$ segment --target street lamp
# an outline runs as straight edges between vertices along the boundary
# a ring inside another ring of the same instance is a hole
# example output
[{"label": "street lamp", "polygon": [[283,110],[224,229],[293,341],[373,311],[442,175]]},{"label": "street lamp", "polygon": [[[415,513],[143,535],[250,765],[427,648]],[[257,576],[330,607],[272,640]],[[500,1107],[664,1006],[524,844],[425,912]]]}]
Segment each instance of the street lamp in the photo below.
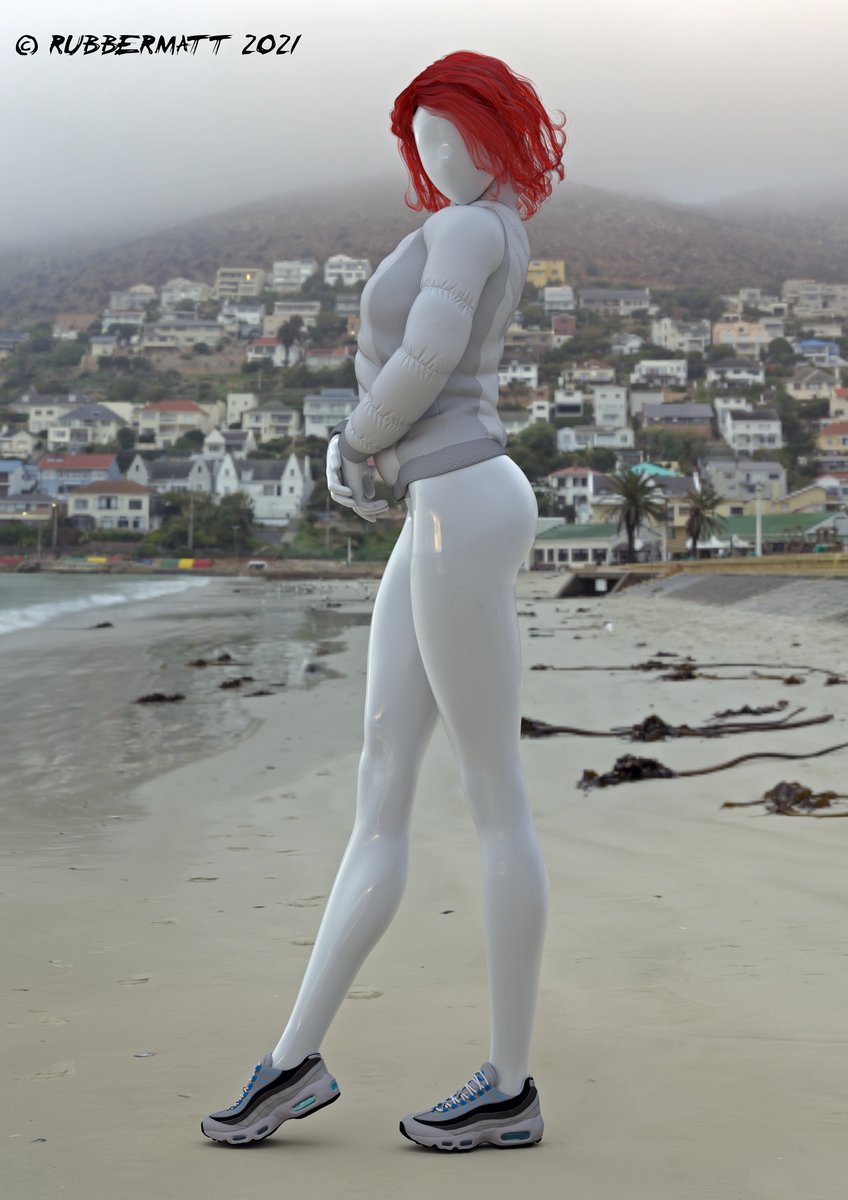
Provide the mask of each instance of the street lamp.
[{"label": "street lamp", "polygon": [[[37,521],[37,514],[32,514],[36,520],[37,524],[38,541],[37,546],[37,553],[39,561],[42,559],[42,526],[41,522]],[[27,510],[23,510],[22,517],[25,519],[30,515]]]},{"label": "street lamp", "polygon": [[234,554],[237,561],[239,556],[238,551],[238,542],[239,524],[233,524],[231,528],[232,528],[234,540]]}]

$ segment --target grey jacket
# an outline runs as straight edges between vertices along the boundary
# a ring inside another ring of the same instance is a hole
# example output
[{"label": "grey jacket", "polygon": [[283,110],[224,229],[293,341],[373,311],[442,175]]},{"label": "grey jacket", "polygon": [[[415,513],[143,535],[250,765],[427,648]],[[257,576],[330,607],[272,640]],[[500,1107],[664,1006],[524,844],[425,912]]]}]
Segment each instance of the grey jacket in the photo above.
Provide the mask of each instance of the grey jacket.
[{"label": "grey jacket", "polygon": [[403,239],[367,282],[361,296],[361,321],[355,365],[361,400],[353,412],[331,431],[339,434],[342,457],[358,463],[373,455],[378,471],[399,501],[412,480],[444,473],[503,453],[508,436],[497,412],[499,367],[505,334],[521,297],[529,261],[529,246],[520,216],[511,204],[482,199],[467,205],[452,205],[435,213],[417,230]]}]

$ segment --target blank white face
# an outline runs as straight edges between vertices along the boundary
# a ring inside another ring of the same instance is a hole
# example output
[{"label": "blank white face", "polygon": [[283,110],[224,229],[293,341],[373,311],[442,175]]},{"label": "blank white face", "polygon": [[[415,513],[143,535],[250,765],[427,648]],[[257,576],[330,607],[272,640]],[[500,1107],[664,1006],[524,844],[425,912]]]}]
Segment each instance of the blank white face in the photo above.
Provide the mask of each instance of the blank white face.
[{"label": "blank white face", "polygon": [[471,159],[459,129],[450,119],[424,106],[417,109],[413,117],[412,128],[418,152],[424,171],[433,185],[450,200],[458,204],[467,204],[479,198],[494,180],[494,176],[477,168]]}]

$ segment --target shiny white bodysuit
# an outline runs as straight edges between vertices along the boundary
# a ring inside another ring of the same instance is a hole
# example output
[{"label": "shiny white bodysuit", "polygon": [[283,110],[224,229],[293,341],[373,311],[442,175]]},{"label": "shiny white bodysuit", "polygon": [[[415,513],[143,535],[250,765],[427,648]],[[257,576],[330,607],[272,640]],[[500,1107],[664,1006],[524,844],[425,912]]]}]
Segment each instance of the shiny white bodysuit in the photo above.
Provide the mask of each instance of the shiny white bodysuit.
[{"label": "shiny white bodysuit", "polygon": [[[296,1004],[272,1057],[276,1067],[292,1067],[320,1047],[332,1020],[369,952],[386,930],[399,905],[407,877],[411,809],[423,756],[438,717],[446,729],[480,841],[491,1008],[491,1060],[504,1093],[517,1094],[529,1072],[529,1056],[547,911],[547,879],[528,800],[519,753],[522,660],[515,603],[515,578],[536,537],[537,504],[528,480],[507,454],[410,482],[406,492],[407,518],[381,581],[372,618],[368,650],[363,749],[359,765],[355,824],[323,917]],[[456,127],[441,115],[419,108],[412,125],[423,167],[433,182],[453,203],[467,205],[485,196],[515,207],[512,189],[492,187],[493,178],[475,167]],[[338,437],[330,439],[326,472],[333,497],[373,521],[387,506],[375,496],[366,462],[342,459]],[[463,279],[474,275],[474,261],[457,264]],[[384,388],[383,408],[390,412],[392,393]],[[487,276],[497,269],[497,262],[484,265]]]}]

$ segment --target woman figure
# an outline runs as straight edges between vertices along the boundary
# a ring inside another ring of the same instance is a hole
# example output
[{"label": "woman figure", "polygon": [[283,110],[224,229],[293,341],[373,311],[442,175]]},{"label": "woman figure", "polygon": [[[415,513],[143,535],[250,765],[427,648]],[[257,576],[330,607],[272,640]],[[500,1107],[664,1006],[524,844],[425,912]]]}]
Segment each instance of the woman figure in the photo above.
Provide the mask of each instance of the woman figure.
[{"label": "woman figure", "polygon": [[505,452],[506,433],[497,413],[497,374],[505,335],[523,291],[530,249],[522,223],[551,192],[551,175],[562,177],[563,123],[550,120],[532,86],[496,58],[458,51],[429,66],[397,97],[391,119],[415,194],[408,205],[434,214],[386,258],[363,289],[356,369],[361,399],[355,411],[330,434],[327,479],[333,497],[372,522],[387,507],[375,495],[367,464],[369,455],[409,512],[376,596],[368,647],[364,745],[359,765],[356,819],[290,1020],[274,1050],[263,1057],[237,1103],[204,1119],[200,1128],[211,1138],[233,1144],[262,1140],[287,1119],[303,1117],[338,1099],[340,1090],[320,1055],[320,1045],[357,972],[398,909],[407,876],[411,808],[424,752],[439,716],[445,726],[480,840],[491,1009],[491,1057],[464,1086],[431,1108],[402,1118],[400,1132],[417,1143],[443,1150],[468,1150],[485,1143],[506,1147],[537,1143],[544,1127],[528,1063],[547,910],[547,881],[519,759],[521,659],[514,590],[516,575],[535,538],[538,505],[527,478]]}]

